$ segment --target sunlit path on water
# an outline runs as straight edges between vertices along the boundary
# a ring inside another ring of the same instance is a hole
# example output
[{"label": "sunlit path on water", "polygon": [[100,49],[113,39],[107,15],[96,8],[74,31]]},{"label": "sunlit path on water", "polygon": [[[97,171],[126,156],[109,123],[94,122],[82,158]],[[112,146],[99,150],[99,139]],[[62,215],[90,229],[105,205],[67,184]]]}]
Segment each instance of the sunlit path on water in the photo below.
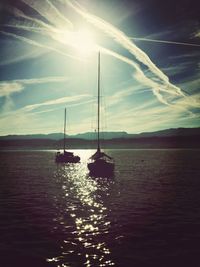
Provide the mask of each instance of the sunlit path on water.
[{"label": "sunlit path on water", "polygon": [[92,152],[88,150],[81,156],[81,163],[77,164],[64,164],[58,165],[57,171],[55,173],[55,178],[62,188],[62,201],[55,195],[55,204],[60,212],[55,219],[63,229],[62,230],[63,234],[60,246],[60,254],[46,260],[48,262],[60,267],[73,266],[79,262],[81,266],[110,266],[114,265],[112,258],[112,254],[107,244],[107,240],[110,227],[110,223],[107,217],[107,209],[103,201],[108,193],[109,195],[109,185],[114,181],[109,179],[93,179],[88,176],[87,161]]},{"label": "sunlit path on water", "polygon": [[88,176],[87,160],[94,151],[74,151],[81,159],[81,163],[73,165],[55,165],[55,151],[22,151],[1,151],[0,156],[0,168],[1,172],[0,187],[0,218],[1,240],[0,244],[1,266],[6,267],[16,266],[25,267],[82,267],[87,266],[96,267],[101,266],[144,267],[177,267],[199,266],[200,228],[200,212],[199,208],[200,198],[199,190],[200,186],[200,155],[199,150],[179,149],[140,149],[136,150],[111,150],[105,151],[115,159],[115,179],[93,179]]}]

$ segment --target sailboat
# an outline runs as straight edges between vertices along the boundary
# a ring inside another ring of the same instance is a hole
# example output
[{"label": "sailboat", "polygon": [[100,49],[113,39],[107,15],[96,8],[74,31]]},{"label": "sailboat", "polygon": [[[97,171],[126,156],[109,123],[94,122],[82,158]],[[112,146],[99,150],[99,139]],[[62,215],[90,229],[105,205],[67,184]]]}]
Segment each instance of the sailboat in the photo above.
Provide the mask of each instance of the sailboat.
[{"label": "sailboat", "polygon": [[58,163],[76,163],[80,162],[80,157],[73,154],[75,153],[67,151],[66,150],[66,109],[65,107],[64,118],[64,130],[63,147],[63,153],[59,152],[56,153],[55,162]]},{"label": "sailboat", "polygon": [[100,51],[98,54],[98,85],[97,112],[97,151],[90,157],[90,161],[87,166],[90,172],[90,176],[99,177],[108,177],[113,176],[114,172],[114,163],[113,159],[102,151],[101,152],[100,141]]}]

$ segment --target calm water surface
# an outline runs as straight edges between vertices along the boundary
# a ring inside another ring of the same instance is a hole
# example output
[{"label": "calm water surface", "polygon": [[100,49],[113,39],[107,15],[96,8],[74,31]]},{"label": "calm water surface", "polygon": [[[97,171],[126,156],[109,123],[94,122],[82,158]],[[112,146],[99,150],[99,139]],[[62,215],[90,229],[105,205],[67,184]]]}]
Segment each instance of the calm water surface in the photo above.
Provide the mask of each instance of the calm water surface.
[{"label": "calm water surface", "polygon": [[200,150],[109,150],[108,153],[116,159],[115,178],[99,178],[93,179],[88,176],[87,165],[87,160],[94,151],[86,150],[77,150],[76,152],[83,161],[79,164],[55,165],[54,160],[55,151],[0,151],[0,266],[40,267],[93,266],[127,266],[143,267],[200,266]]}]

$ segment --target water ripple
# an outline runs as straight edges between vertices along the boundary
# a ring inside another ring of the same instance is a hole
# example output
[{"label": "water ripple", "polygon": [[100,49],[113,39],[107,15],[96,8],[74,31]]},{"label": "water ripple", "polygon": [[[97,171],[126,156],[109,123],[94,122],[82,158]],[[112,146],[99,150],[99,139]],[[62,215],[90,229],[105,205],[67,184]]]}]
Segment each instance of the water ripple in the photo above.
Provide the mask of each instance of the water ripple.
[{"label": "water ripple", "polygon": [[[78,164],[68,164],[60,166],[56,171],[54,175],[55,178],[62,188],[62,202],[61,204],[55,195],[55,202],[61,211],[60,206],[62,204],[62,214],[54,219],[56,221],[63,227],[63,239],[60,245],[60,255],[55,256],[46,260],[49,262],[53,262],[59,264],[56,266],[70,266],[77,260],[84,265],[88,267],[91,266],[110,266],[114,265],[111,255],[110,249],[104,240],[104,236],[109,233],[110,227],[110,222],[107,215],[107,208],[104,203],[103,200],[108,193],[109,189],[109,182],[104,180],[98,179],[94,180],[88,176],[87,164],[83,163]],[[71,225],[73,225],[73,230],[72,232]]]}]

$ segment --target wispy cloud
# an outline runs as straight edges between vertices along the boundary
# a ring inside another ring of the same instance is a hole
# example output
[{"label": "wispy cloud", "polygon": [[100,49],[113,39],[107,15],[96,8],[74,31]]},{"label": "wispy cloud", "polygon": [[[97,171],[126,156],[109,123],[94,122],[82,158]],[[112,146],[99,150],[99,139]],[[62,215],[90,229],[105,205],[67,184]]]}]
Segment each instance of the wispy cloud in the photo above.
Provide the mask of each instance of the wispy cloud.
[{"label": "wispy cloud", "polygon": [[[146,86],[151,87],[154,94],[158,100],[165,104],[169,105],[168,99],[162,95],[162,91],[175,95],[182,97],[184,96],[184,92],[180,91],[182,90],[169,82],[169,78],[151,61],[147,54],[135,45],[130,38],[121,31],[112,25],[105,21],[91,14],[79,6],[76,1],[66,1],[66,4],[69,6],[80,15],[90,23],[101,30],[118,43],[128,51],[135,57],[137,61],[146,66],[151,73],[151,78],[145,75],[141,67],[133,60],[123,56],[110,50],[103,48],[101,50],[108,54],[114,56],[130,65],[134,68],[136,72],[134,76],[138,81],[142,83]],[[23,0],[25,3],[34,9],[40,14],[52,23],[49,25],[38,19],[32,19],[36,23],[44,28],[46,28],[46,32],[41,31],[40,30],[41,34],[46,34],[53,39],[62,42],[63,40],[63,34],[62,32],[64,28],[66,36],[68,32],[70,35],[70,30],[72,27],[72,22],[64,17],[53,4],[46,0],[43,5],[38,1]],[[32,45],[38,46],[42,48],[47,48],[54,51],[64,55],[69,57],[69,55],[59,49],[49,46],[40,43],[22,36],[18,36],[12,33],[5,33],[3,34],[8,34]],[[67,37],[64,43],[68,45],[74,46],[71,38],[67,39]],[[17,10],[17,15],[24,17],[31,20],[27,15],[24,15],[22,11]],[[65,27],[61,27],[61,23]],[[33,32],[37,29],[33,28]],[[99,49],[98,44],[96,49]],[[55,25],[56,27],[51,26]]]},{"label": "wispy cloud", "polygon": [[178,87],[170,83],[168,77],[153,63],[145,52],[140,49],[131,41],[129,37],[125,35],[125,34],[115,27],[107,22],[89,13],[83,9],[74,1],[67,1],[67,4],[71,7],[88,21],[103,31],[114,40],[121,45],[126,49],[142,64],[146,66],[151,73],[151,78],[147,77],[142,70],[142,68],[132,60],[122,56],[112,51],[106,51],[114,56],[133,66],[136,70],[136,74],[133,76],[139,81],[145,85],[151,87],[154,94],[161,103],[168,105],[172,104],[161,94],[162,90],[170,94],[177,95],[181,97],[185,96],[184,92]]},{"label": "wispy cloud", "polygon": [[144,64],[149,67],[149,68],[155,75],[159,77],[166,82],[168,82],[168,77],[161,71],[157,67],[144,52],[140,49],[121,31],[112,25],[98,17],[94,15],[93,15],[86,11],[80,8],[80,5],[77,5],[77,2],[73,1],[67,1],[68,6],[69,5],[89,22],[93,24],[97,27],[102,30],[123,46],[125,48],[132,54],[135,56],[138,61]]},{"label": "wispy cloud", "polygon": [[9,58],[2,59],[0,62],[0,66],[4,66],[20,62],[31,59],[34,59],[44,54],[47,51],[42,51],[39,49],[34,51],[32,50],[29,52],[22,54],[20,54],[16,56],[10,55]]},{"label": "wispy cloud", "polygon": [[161,40],[155,39],[145,38],[129,37],[132,40],[139,41],[152,42],[166,44],[178,45],[185,46],[200,47],[200,44],[191,43],[187,42],[189,43],[185,42],[179,42],[167,40]]},{"label": "wispy cloud", "polygon": [[49,49],[47,50],[53,51],[64,56],[72,58],[78,60],[82,60],[79,57],[75,56],[74,56],[59,49],[58,49],[55,47],[40,43],[40,42],[33,40],[29,38],[27,38],[23,36],[8,32],[2,31],[0,29],[0,33],[4,34],[4,35],[12,37],[17,39],[30,45],[42,48],[43,49]]},{"label": "wispy cloud", "polygon": [[[50,113],[54,114],[57,110],[63,109],[63,105],[67,105],[68,108],[72,108],[78,106],[91,104],[93,100],[90,95],[80,95],[68,96],[30,105],[27,105],[19,109],[13,111],[11,110],[5,113],[0,116],[0,122],[1,128],[0,133],[4,133],[3,134],[11,132],[15,129],[15,133],[22,134],[20,133],[28,132],[32,133],[45,132],[49,133],[50,132],[60,131],[60,121],[56,127],[54,122],[47,120],[43,121],[40,115],[43,113]],[[81,122],[78,126],[76,124],[75,132],[78,128],[82,127],[84,123]],[[8,123],[9,120],[9,125]],[[30,123],[31,120],[31,125]]]},{"label": "wispy cloud", "polygon": [[194,37],[199,38],[200,38],[200,29],[198,29],[193,35]]},{"label": "wispy cloud", "polygon": [[68,80],[68,78],[64,77],[42,77],[44,78],[27,79],[23,79],[7,81],[1,81],[0,84],[0,97],[5,96],[10,96],[11,94],[19,92],[23,90],[29,85],[40,84],[47,83],[51,83],[64,82]]},{"label": "wispy cloud", "polygon": [[193,59],[197,57],[200,57],[200,51],[193,51],[189,53],[185,53],[180,55],[175,55],[168,57],[171,59],[175,61],[176,63],[176,60],[180,59],[184,60],[187,59],[191,59],[191,58]]},{"label": "wispy cloud", "polygon": [[[182,62],[178,63],[177,60],[175,63],[170,65],[170,66],[162,68],[162,70],[170,76],[175,76],[175,75],[183,73],[189,69],[187,68],[189,68],[195,63],[192,61]],[[182,88],[181,85],[180,87]]]},{"label": "wispy cloud", "polygon": [[[82,101],[87,98],[87,99],[91,96],[87,95],[77,95],[73,96],[68,96],[60,98],[47,101],[44,101],[44,102],[31,105],[28,105],[21,109],[21,111],[31,111],[40,107],[47,106],[62,104],[69,104],[74,105],[72,104],[78,105],[85,104],[85,100],[83,103]],[[88,104],[88,99],[87,102]]]},{"label": "wispy cloud", "polygon": [[189,91],[188,93],[192,95],[196,92],[199,91],[200,79],[200,75],[195,75],[197,76],[193,76],[188,79],[186,79],[188,80],[183,82],[179,85],[186,89],[187,90],[189,87]]},{"label": "wispy cloud", "polygon": [[[133,40],[149,42],[156,42],[170,44],[190,46],[200,46],[199,44],[186,43],[170,41],[165,40],[164,37],[159,40],[153,37],[147,38],[137,38],[128,36],[118,28],[85,10],[77,1],[64,0],[60,0],[61,3],[75,12],[83,19],[109,38],[109,40],[123,48],[126,53],[121,54],[98,44],[94,44],[94,49],[116,58],[120,61],[129,65],[133,70],[132,78],[141,84],[135,90],[131,85],[126,88],[119,88],[119,91],[112,95],[109,100],[113,106],[131,95],[137,90],[151,90],[156,97],[158,104],[163,104],[163,109],[159,107],[154,109],[145,102],[144,106],[147,110],[142,110],[142,104],[136,108],[141,111],[137,126],[146,123],[145,127],[155,126],[160,123],[166,123],[180,118],[179,114],[187,114],[188,118],[192,116],[192,108],[199,108],[199,95],[195,94],[191,96],[185,93],[182,89],[193,84],[180,84],[180,86],[172,84],[166,74],[171,75],[182,72],[187,67],[185,63],[165,68],[159,68],[142,49],[136,46]],[[1,33],[42,49],[43,51],[50,50],[65,56],[80,60],[80,58],[66,52],[68,47],[76,47],[72,37],[76,34],[75,27],[76,23],[72,23],[72,17],[68,18],[63,15],[52,2],[45,0],[46,1],[21,0],[26,4],[35,10],[43,19],[34,18],[25,14],[20,10],[14,9],[15,16],[22,18],[26,21],[30,22],[25,25],[18,23],[6,25],[6,29],[13,28],[34,33],[33,36],[40,34],[43,38],[31,39],[24,36],[20,31],[8,32],[7,30],[1,31]],[[8,97],[15,92],[21,92],[27,85],[49,82],[53,82],[54,78],[56,82],[62,81],[62,77],[57,80],[53,77],[39,79],[4,81],[0,82],[0,96],[4,96]],[[50,100],[32,105],[28,105],[21,109],[21,112],[33,112],[40,107],[44,107],[67,103],[71,105],[78,105],[81,103],[86,103],[91,101],[89,95],[81,95],[79,96],[73,96]],[[157,119],[148,123],[147,116],[152,116]],[[127,126],[131,121],[131,116],[127,112]],[[116,118],[126,123],[124,119],[117,113]],[[194,86],[199,82],[195,79]],[[133,111],[138,114],[135,108]],[[129,56],[124,56],[128,52]],[[46,43],[43,43],[46,37]],[[43,17],[47,22],[44,22]],[[38,112],[44,112],[39,110]]]},{"label": "wispy cloud", "polygon": [[71,29],[73,28],[73,25],[70,20],[69,20],[64,16],[62,14],[51,2],[47,0],[43,1],[45,3],[41,5],[41,1],[35,0],[21,0],[25,3],[34,9],[42,16],[58,28]]},{"label": "wispy cloud", "polygon": [[[131,108],[126,108],[126,110],[119,112],[115,114],[109,114],[108,120],[108,124],[113,126],[112,130],[116,130],[119,129],[123,130],[126,125],[127,132],[137,133],[142,132],[149,131],[153,129],[153,131],[163,129],[174,127],[184,127],[185,120],[189,123],[190,120],[199,119],[198,115],[185,113],[184,112],[185,116],[183,116],[183,110],[179,109],[176,109],[172,106],[166,106],[162,105],[157,107],[155,102],[149,101],[143,105]],[[180,101],[179,105],[183,105],[184,107],[188,103],[181,103]]]}]

